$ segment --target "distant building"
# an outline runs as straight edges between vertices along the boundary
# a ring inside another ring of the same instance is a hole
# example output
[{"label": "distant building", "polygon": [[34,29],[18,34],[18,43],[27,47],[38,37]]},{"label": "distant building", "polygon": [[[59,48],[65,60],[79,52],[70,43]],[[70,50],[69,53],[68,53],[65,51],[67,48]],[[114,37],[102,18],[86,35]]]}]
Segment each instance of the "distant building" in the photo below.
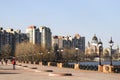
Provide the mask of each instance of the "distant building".
[{"label": "distant building", "polygon": [[57,44],[59,48],[76,48],[76,47],[80,49],[81,51],[85,52],[85,37],[82,37],[78,34],[77,33],[73,39],[71,36],[65,36],[67,37],[63,36],[53,36],[52,39],[52,47],[55,47],[53,46]]},{"label": "distant building", "polygon": [[97,39],[96,35],[94,35],[91,42],[92,43],[88,42],[88,45],[85,50],[86,55],[98,56],[99,54],[99,50],[98,41],[98,37]]},{"label": "distant building", "polygon": [[26,29],[26,33],[29,39],[29,42],[35,44],[41,44],[41,34],[39,28],[36,28],[36,26],[30,26]]},{"label": "distant building", "polygon": [[45,26],[42,26],[38,29],[40,29],[41,35],[41,46],[44,48],[51,49],[52,43],[52,33],[50,29],[51,28],[49,28]]},{"label": "distant building", "polygon": [[21,32],[20,30],[16,30],[9,28],[5,30],[1,27],[0,30],[0,55],[2,53],[3,55],[2,50],[2,49],[5,45],[9,45],[10,46],[12,50],[10,55],[13,56],[14,55],[15,47],[16,49],[16,44],[21,43],[23,41],[27,40],[27,38],[26,34],[22,33]]},{"label": "distant building", "polygon": [[72,47],[75,48],[80,48],[78,49],[84,52],[85,52],[85,37],[81,37],[79,34],[75,34],[75,36],[72,40]]},{"label": "distant building", "polygon": [[51,28],[45,27],[47,26],[42,26],[38,28],[35,27],[37,26],[29,26],[26,31],[27,35],[29,38],[29,42],[35,44],[39,44],[44,48],[50,49],[51,47],[51,42],[52,44],[51,40],[52,38],[51,37],[52,33],[50,29]]},{"label": "distant building", "polygon": [[72,48],[72,37],[70,36],[66,36],[68,37],[64,37],[63,44],[63,48]]},{"label": "distant building", "polygon": [[58,45],[59,48],[63,48],[63,43],[64,37],[62,36],[53,36],[52,39],[52,47],[53,49],[55,45]]}]

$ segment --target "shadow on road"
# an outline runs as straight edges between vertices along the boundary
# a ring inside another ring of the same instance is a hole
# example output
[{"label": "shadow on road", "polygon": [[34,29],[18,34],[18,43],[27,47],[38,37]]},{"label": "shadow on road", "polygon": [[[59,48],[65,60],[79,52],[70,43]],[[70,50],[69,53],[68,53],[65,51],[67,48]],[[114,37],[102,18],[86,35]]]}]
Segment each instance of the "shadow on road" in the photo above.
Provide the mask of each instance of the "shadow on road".
[{"label": "shadow on road", "polygon": [[8,72],[0,72],[0,74],[20,74],[20,73]]},{"label": "shadow on road", "polygon": [[[8,69],[0,69],[1,70],[14,70],[10,68],[6,68]],[[19,70],[21,69],[17,69],[15,70]]]}]

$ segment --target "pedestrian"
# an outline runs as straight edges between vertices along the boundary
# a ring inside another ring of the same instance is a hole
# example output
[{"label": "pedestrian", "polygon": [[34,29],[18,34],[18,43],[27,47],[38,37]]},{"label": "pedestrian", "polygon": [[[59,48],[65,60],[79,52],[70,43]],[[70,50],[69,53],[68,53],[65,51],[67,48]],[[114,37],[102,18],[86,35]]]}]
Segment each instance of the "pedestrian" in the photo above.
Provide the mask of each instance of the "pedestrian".
[{"label": "pedestrian", "polygon": [[16,62],[15,59],[12,59],[13,69],[14,71],[15,69]]},{"label": "pedestrian", "polygon": [[9,59],[5,59],[5,62],[7,66],[8,60]]},{"label": "pedestrian", "polygon": [[1,64],[3,65],[3,61],[4,62],[2,58],[1,60]]}]

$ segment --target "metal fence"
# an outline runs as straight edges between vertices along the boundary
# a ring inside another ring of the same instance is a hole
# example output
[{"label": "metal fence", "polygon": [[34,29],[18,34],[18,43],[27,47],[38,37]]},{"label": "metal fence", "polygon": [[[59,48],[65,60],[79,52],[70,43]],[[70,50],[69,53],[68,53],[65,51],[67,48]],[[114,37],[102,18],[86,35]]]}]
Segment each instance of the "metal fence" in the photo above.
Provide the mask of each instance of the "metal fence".
[{"label": "metal fence", "polygon": [[66,68],[74,68],[74,64],[63,63],[63,65],[62,66]]},{"label": "metal fence", "polygon": [[79,68],[83,70],[90,70],[97,71],[98,70],[98,66],[94,65],[80,65]]},{"label": "metal fence", "polygon": [[120,65],[116,65],[118,66],[114,66],[112,69],[113,72],[116,73],[120,73]]}]

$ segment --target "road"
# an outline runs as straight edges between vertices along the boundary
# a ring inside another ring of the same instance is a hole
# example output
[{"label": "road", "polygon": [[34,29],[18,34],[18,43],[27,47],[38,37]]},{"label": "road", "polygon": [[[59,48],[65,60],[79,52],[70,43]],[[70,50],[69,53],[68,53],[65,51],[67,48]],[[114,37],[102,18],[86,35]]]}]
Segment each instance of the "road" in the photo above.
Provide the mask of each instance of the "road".
[{"label": "road", "polygon": [[[0,65],[0,80],[120,80],[120,74],[112,73],[105,73],[94,71],[78,70],[71,69],[67,68],[60,68],[49,66],[51,67],[47,66],[37,65],[26,64],[22,64],[22,66],[20,66],[16,65],[16,70],[13,70],[12,68],[12,64],[5,65],[4,63],[4,65]],[[65,73],[70,74],[72,74],[72,76],[64,76],[60,74],[67,74]],[[54,71],[52,72],[49,71]],[[36,68],[38,69],[35,69]]]}]

